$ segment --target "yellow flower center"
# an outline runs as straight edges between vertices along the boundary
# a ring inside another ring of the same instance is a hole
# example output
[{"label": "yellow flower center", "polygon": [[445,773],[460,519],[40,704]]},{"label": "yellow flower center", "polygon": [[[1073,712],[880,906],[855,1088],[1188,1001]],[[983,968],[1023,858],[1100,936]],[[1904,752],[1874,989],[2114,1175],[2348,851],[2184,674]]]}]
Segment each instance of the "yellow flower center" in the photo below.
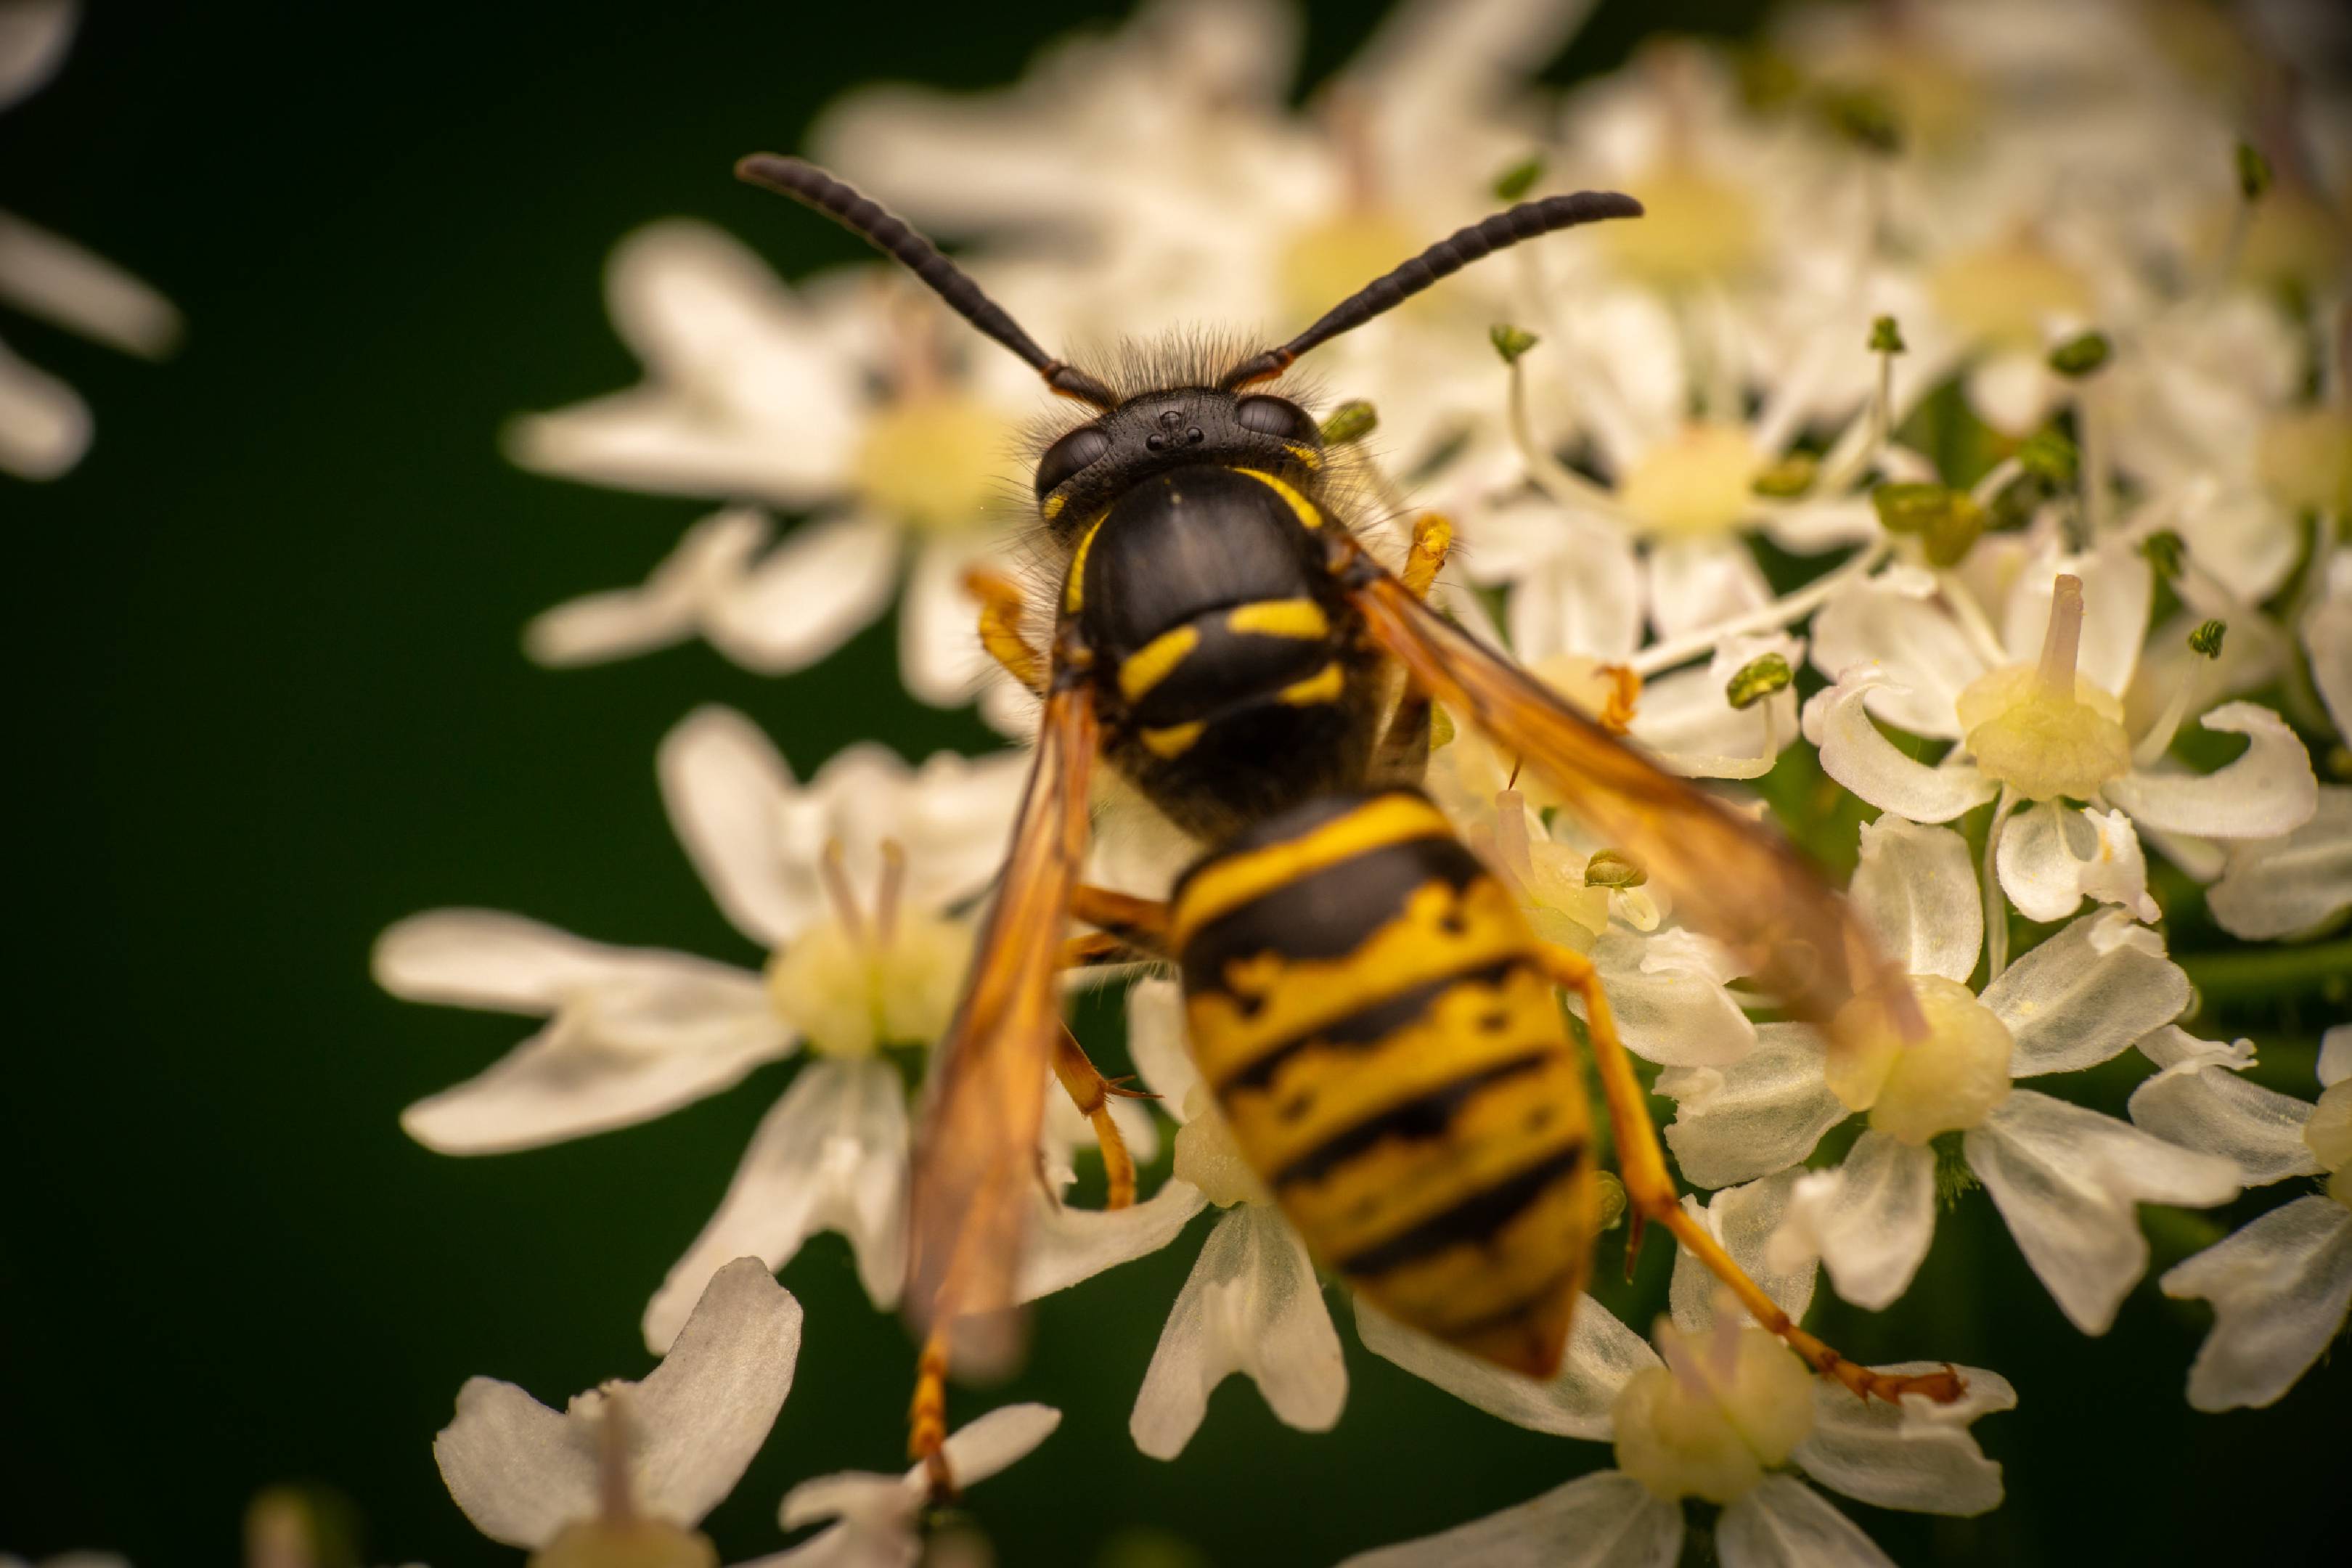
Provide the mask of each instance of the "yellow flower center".
[{"label": "yellow flower center", "polygon": [[2258,469],[2264,489],[2284,507],[2295,511],[2352,511],[2352,411],[2323,405],[2287,413],[2267,423],[2259,434],[2256,453]]},{"label": "yellow flower center", "polygon": [[2304,1139],[2320,1163],[2332,1173],[2327,1189],[2328,1196],[2352,1208],[2352,1079],[2344,1079],[2325,1090],[2305,1129]]},{"label": "yellow flower center", "polygon": [[879,940],[833,917],[814,925],[772,956],[765,971],[769,997],[775,1013],[819,1054],[854,1058],[870,1056],[885,1044],[933,1045],[943,1034],[952,1016],[970,953],[971,932],[964,922],[902,911]]},{"label": "yellow flower center", "polygon": [[2292,289],[2308,296],[2322,296],[2335,282],[2347,261],[2347,237],[2341,221],[2306,188],[2281,182],[2267,191],[2254,210],[2239,255],[2237,271],[2240,279],[2263,287]]},{"label": "yellow flower center", "polygon": [[1907,981],[1928,1028],[1925,1037],[1906,1041],[1892,1026],[1882,997],[1865,994],[1847,1004],[1834,1021],[1833,1031],[1853,1051],[1830,1079],[1830,1086],[1851,1109],[1869,1110],[1871,1126],[1911,1145],[1923,1145],[1941,1132],[1975,1127],[2011,1093],[2013,1037],[2009,1028],[1964,985],[1938,976],[1913,976]]},{"label": "yellow flower center", "polygon": [[1623,186],[1639,194],[1645,214],[1638,222],[1602,225],[1594,237],[1619,268],[1639,281],[1671,290],[1737,276],[1755,262],[1759,247],[1759,230],[1751,199],[1740,187],[1688,166],[1670,164],[1655,167]]},{"label": "yellow flower center", "polygon": [[950,533],[975,529],[985,521],[1004,474],[1006,456],[1015,437],[1012,426],[986,405],[961,392],[948,391],[895,400],[876,410],[852,466],[852,484],[866,508],[914,532]]},{"label": "yellow flower center", "polygon": [[650,1519],[630,1518],[614,1521],[595,1520],[569,1524],[529,1560],[529,1568],[718,1568],[719,1558],[711,1542],[701,1533]]},{"label": "yellow flower center", "polygon": [[[1352,207],[1296,231],[1283,247],[1276,266],[1280,301],[1288,318],[1302,323],[1316,319],[1371,279],[1393,268],[1402,258],[1414,255],[1428,243],[1427,236],[1378,207]],[[1403,313],[1424,312],[1440,295],[1426,293],[1401,308]]]},{"label": "yellow flower center", "polygon": [[2084,613],[2080,579],[2062,574],[2056,581],[2041,662],[2000,668],[1977,678],[1957,696],[1956,708],[1965,741],[1983,774],[2011,786],[2023,798],[2039,802],[2062,795],[2083,800],[2093,798],[2102,784],[2128,772],[2133,758],[2117,699],[2075,672],[2076,659]]},{"label": "yellow flower center", "polygon": [[1635,1373],[1620,1392],[1612,1411],[1617,1466],[1669,1502],[1694,1496],[1728,1505],[1753,1489],[1810,1435],[1814,1420],[1812,1377],[1801,1360],[1761,1330],[1717,1328],[1710,1342],[1661,1325],[1660,1341],[1669,1364]]},{"label": "yellow flower center", "polygon": [[1206,1089],[1196,1086],[1188,1093],[1185,1110],[1187,1120],[1174,1138],[1173,1175],[1197,1187],[1210,1202],[1224,1208],[1239,1203],[1266,1203],[1271,1196],[1238,1149],[1229,1127]]},{"label": "yellow flower center", "polygon": [[1974,342],[1997,347],[2039,349],[2053,320],[2086,318],[2094,305],[2088,285],[2077,269],[2035,243],[2021,237],[1952,258],[1937,268],[1930,278],[1930,295],[1938,310]]},{"label": "yellow flower center", "polygon": [[1655,533],[1670,537],[1712,536],[1732,531],[1755,508],[1751,484],[1764,462],[1747,429],[1736,425],[1695,422],[1646,452],[1619,483],[1618,497],[1623,506]]}]

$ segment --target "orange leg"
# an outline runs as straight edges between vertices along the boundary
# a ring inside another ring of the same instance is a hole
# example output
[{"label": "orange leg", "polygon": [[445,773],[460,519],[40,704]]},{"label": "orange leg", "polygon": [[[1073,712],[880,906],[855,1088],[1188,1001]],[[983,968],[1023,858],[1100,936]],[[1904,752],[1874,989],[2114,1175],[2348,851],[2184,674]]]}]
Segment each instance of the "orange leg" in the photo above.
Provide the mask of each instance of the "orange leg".
[{"label": "orange leg", "polygon": [[923,1465],[929,1479],[933,1502],[942,1504],[954,1500],[958,1491],[943,1450],[946,1437],[946,1383],[950,1360],[950,1320],[943,1317],[928,1332],[919,1353],[916,1385],[910,1404],[908,1457]]},{"label": "orange leg", "polygon": [[1448,555],[1454,535],[1449,521],[1432,511],[1417,518],[1410,548],[1399,577],[1416,598],[1426,599]]},{"label": "orange leg", "polygon": [[1093,1064],[1072,1032],[1064,1026],[1054,1060],[1054,1072],[1081,1114],[1088,1120],[1097,1138],[1106,1168],[1108,1184],[1107,1209],[1118,1209],[1132,1205],[1136,1198],[1136,1165],[1121,1132],[1108,1109],[1110,1097],[1147,1098],[1104,1077]]},{"label": "orange leg", "polygon": [[1150,957],[1167,957],[1168,906],[1160,902],[1082,883],[1073,890],[1072,917],[1114,938],[1118,944]]},{"label": "orange leg", "polygon": [[1594,966],[1573,949],[1545,943],[1540,953],[1554,983],[1577,993],[1586,1005],[1589,1037],[1611,1118],[1630,1216],[1629,1247],[1637,1246],[1642,1219],[1658,1223],[1729,1289],[1761,1326],[1784,1341],[1821,1375],[1834,1379],[1858,1395],[1896,1402],[1904,1393],[1921,1393],[1942,1403],[1958,1399],[1966,1386],[1955,1370],[1919,1375],[1886,1375],[1859,1365],[1798,1326],[1741,1268],[1705,1226],[1685,1210],[1645,1104],[1645,1092],[1614,1029],[1612,1015]]},{"label": "orange leg", "polygon": [[1046,678],[1045,661],[1022,633],[1026,604],[1019,584],[1000,574],[976,568],[967,573],[963,580],[966,591],[981,603],[979,633],[983,647],[1007,672],[1033,691],[1044,691]]}]

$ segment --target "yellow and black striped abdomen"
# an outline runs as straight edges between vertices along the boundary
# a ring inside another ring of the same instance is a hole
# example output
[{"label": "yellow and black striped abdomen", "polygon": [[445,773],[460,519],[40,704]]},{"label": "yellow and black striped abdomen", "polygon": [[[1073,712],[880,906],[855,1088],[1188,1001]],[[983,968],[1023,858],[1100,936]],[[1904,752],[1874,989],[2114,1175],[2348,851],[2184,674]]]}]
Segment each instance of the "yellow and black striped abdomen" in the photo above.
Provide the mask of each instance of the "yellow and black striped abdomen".
[{"label": "yellow and black striped abdomen", "polygon": [[1192,1050],[1243,1152],[1322,1261],[1392,1316],[1494,1362],[1539,1376],[1555,1370],[1590,1258],[1597,1221],[1597,1192],[1581,1075],[1552,987],[1535,962],[1536,939],[1507,888],[1471,853],[1425,796],[1400,790],[1323,797],[1253,826],[1193,868],[1176,890],[1171,936],[1182,969]]}]

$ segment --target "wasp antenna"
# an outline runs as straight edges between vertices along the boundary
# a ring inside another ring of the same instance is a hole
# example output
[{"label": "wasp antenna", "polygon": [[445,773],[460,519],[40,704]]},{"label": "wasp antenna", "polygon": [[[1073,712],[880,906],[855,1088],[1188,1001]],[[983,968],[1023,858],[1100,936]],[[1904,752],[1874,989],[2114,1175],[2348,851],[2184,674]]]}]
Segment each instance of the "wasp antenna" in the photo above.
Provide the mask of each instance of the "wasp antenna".
[{"label": "wasp antenna", "polygon": [[1279,374],[1301,355],[1389,310],[1444,278],[1496,250],[1558,230],[1603,219],[1642,216],[1644,209],[1635,198],[1614,192],[1580,192],[1520,204],[1454,233],[1348,298],[1285,345],[1255,355],[1227,373],[1219,384],[1227,391]]},{"label": "wasp antenna", "polygon": [[738,179],[793,198],[824,214],[908,268],[950,306],[987,336],[1013,352],[1038,371],[1054,391],[1108,410],[1117,399],[1098,379],[1050,355],[966,273],[905,221],[825,171],[801,159],[771,153],[753,153],[739,160],[734,168]]}]

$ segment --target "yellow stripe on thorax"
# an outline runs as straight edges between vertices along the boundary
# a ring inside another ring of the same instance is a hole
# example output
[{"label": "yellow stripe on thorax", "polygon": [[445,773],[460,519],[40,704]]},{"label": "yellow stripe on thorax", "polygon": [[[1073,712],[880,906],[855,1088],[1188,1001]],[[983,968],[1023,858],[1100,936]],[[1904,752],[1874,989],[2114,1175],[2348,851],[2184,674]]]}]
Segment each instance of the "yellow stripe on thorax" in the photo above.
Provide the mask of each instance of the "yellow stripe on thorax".
[{"label": "yellow stripe on thorax", "polygon": [[1066,582],[1065,597],[1066,612],[1075,614],[1080,609],[1083,600],[1083,576],[1092,545],[1108,514],[1107,510],[1086,528],[1075,551]]},{"label": "yellow stripe on thorax", "polygon": [[1192,721],[1167,727],[1144,729],[1139,731],[1140,742],[1158,758],[1171,761],[1187,751],[1196,742],[1205,728],[1205,721]]},{"label": "yellow stripe on thorax", "polygon": [[1424,798],[1402,794],[1382,795],[1295,839],[1235,855],[1212,864],[1192,877],[1177,896],[1171,920],[1171,946],[1178,952],[1204,923],[1313,872],[1383,846],[1433,837],[1452,837],[1454,830],[1437,808]]},{"label": "yellow stripe on thorax", "polygon": [[1198,628],[1186,624],[1163,634],[1121,661],[1118,674],[1121,692],[1129,703],[1139,700],[1181,665],[1201,642]]},{"label": "yellow stripe on thorax", "polygon": [[1308,597],[1251,602],[1235,607],[1226,614],[1225,625],[1233,633],[1315,641],[1329,635],[1329,621],[1321,605]]},{"label": "yellow stripe on thorax", "polygon": [[1308,530],[1320,529],[1323,521],[1322,515],[1312,501],[1286,481],[1266,471],[1247,468],[1235,468],[1234,471],[1258,480],[1275,491],[1291,509],[1302,525]]},{"label": "yellow stripe on thorax", "polygon": [[1337,701],[1345,690],[1344,671],[1337,661],[1328,663],[1317,673],[1283,688],[1277,695],[1283,704],[1297,708]]}]

